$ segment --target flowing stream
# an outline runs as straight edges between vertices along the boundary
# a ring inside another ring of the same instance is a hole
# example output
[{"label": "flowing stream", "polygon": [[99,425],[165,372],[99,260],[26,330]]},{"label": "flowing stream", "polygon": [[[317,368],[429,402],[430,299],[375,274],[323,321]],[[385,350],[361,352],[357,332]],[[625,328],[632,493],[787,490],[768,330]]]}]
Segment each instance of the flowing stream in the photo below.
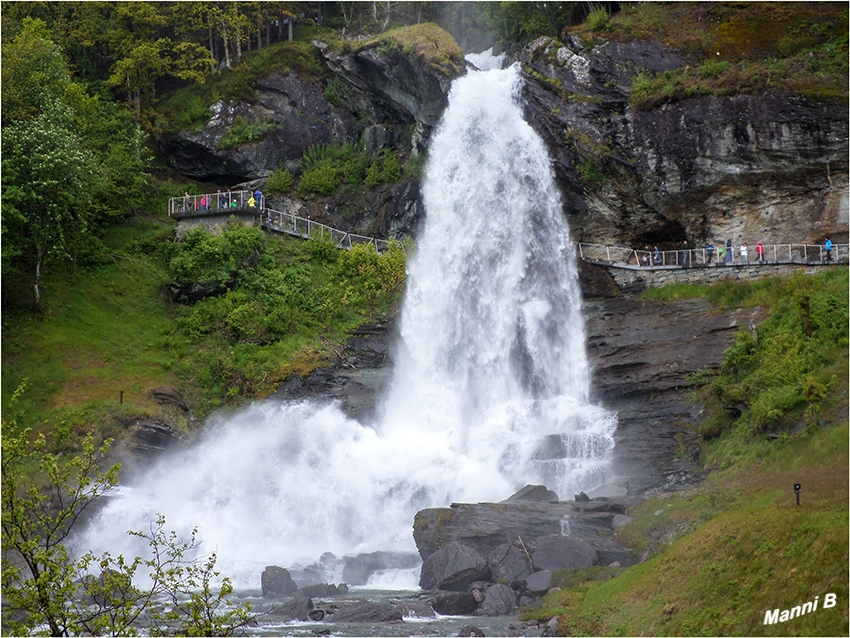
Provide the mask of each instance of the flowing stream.
[{"label": "flowing stream", "polygon": [[[237,414],[212,420],[201,443],[166,457],[131,486],[121,488],[78,540],[80,547],[130,556],[145,552],[126,530],[147,530],[157,514],[164,514],[168,527],[184,535],[197,526],[205,551],[217,551],[219,572],[231,577],[237,587],[258,588],[265,565],[291,567],[313,563],[326,551],[339,556],[379,550],[416,551],[410,530],[417,510],[457,502],[500,501],[527,484],[543,483],[564,499],[608,481],[616,417],[589,402],[589,374],[574,251],[544,143],[522,118],[519,66],[472,73],[455,81],[441,125],[432,137],[423,190],[427,218],[410,262],[393,379],[375,423],[360,423],[346,417],[335,403],[258,401]],[[418,570],[395,575],[394,588],[416,588]],[[327,582],[339,582],[339,574],[326,574]]]}]

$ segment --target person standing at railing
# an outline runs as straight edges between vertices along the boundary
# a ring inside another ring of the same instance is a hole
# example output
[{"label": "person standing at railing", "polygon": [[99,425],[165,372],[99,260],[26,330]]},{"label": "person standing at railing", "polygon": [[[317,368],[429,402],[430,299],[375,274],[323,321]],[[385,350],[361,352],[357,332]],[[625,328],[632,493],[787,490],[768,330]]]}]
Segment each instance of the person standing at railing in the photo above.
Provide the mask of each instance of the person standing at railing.
[{"label": "person standing at railing", "polygon": [[713,257],[714,251],[715,250],[713,244],[709,241],[706,247],[706,265],[710,265]]},{"label": "person standing at railing", "polygon": [[830,238],[827,236],[824,247],[826,255],[826,263],[830,263],[832,260],[832,252],[833,244]]},{"label": "person standing at railing", "polygon": [[232,203],[232,194],[230,189],[228,188],[226,195],[226,207],[230,207]]},{"label": "person standing at railing", "polygon": [[206,210],[207,206],[207,199],[205,193],[201,198],[201,210]]},{"label": "person standing at railing", "polygon": [[645,246],[644,252],[640,258],[640,266],[645,267],[649,265],[649,258],[650,254],[649,250],[649,246]]},{"label": "person standing at railing", "polygon": [[742,261],[742,262],[745,266],[748,262],[748,247],[746,243],[742,243],[741,247],[740,248],[740,254]]},{"label": "person standing at railing", "polygon": [[689,254],[688,243],[685,239],[682,244],[681,251],[681,264],[684,268],[689,266]]},{"label": "person standing at railing", "polygon": [[757,244],[756,249],[757,257],[756,261],[760,263],[764,263],[764,246],[760,240]]},{"label": "person standing at railing", "polygon": [[187,191],[184,191],[184,212],[188,212],[190,209],[190,196],[189,196]]},{"label": "person standing at railing", "polygon": [[248,206],[253,208],[254,206],[255,208],[255,200],[253,195],[252,194],[248,201]]},{"label": "person standing at railing", "polygon": [[733,244],[731,239],[728,239],[726,243],[726,263],[730,265],[733,261]]},{"label": "person standing at railing", "polygon": [[659,250],[657,246],[654,246],[653,258],[653,262],[657,265],[661,265],[662,261],[661,255]]},{"label": "person standing at railing", "polygon": [[718,262],[717,260],[718,265],[725,262],[726,253],[726,249],[722,242],[718,248]]},{"label": "person standing at railing", "polygon": [[256,201],[256,203],[259,208],[263,208],[263,194],[261,190],[257,189],[254,194]]},{"label": "person standing at railing", "polygon": [[219,190],[217,194],[217,205],[218,209],[224,208],[224,197],[220,190]]}]

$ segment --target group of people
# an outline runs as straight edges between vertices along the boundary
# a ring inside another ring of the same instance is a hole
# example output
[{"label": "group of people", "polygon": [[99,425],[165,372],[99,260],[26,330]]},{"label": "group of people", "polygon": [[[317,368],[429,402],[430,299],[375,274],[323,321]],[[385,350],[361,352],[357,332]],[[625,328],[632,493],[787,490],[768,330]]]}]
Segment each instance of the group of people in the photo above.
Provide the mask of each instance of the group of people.
[{"label": "group of people", "polygon": [[[204,194],[200,196],[190,196],[185,190],[183,201],[184,207],[184,211],[195,210],[207,210],[233,208],[238,207],[241,196],[241,191],[235,196],[229,188],[226,192],[218,191],[216,195],[211,195]],[[243,203],[249,207],[256,207],[263,208],[265,203],[264,198],[264,194],[258,189],[249,195],[249,198]]]},{"label": "group of people", "polygon": [[[692,265],[692,250],[685,239],[679,251],[674,251],[675,255],[672,260],[666,259],[656,245],[652,251],[647,245],[641,255],[640,260],[641,266],[649,266],[651,260],[653,265],[678,265],[687,267]],[[723,264],[730,265],[734,263],[734,248],[732,240],[728,239],[725,244],[721,244],[716,248],[710,240],[705,247],[705,264],[710,266],[716,251],[717,255],[717,264]],[[760,240],[755,247],[755,263],[766,263],[765,247]],[[738,251],[741,263],[746,264],[750,263],[750,251],[747,243],[742,243],[739,247]],[[824,245],[824,261],[829,264],[832,260],[833,242],[828,236]]]}]

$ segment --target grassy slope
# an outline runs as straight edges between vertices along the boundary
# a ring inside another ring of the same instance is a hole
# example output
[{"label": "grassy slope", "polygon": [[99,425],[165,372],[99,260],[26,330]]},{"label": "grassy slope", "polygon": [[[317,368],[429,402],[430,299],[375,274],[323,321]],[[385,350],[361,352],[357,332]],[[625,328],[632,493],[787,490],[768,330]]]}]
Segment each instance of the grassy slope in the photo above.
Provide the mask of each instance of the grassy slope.
[{"label": "grassy slope", "polygon": [[[108,248],[123,256],[104,264],[81,269],[74,275],[51,271],[45,290],[46,314],[6,313],[3,320],[2,375],[4,408],[12,391],[26,378],[29,390],[23,394],[17,409],[19,427],[40,427],[47,431],[58,428],[81,434],[79,429],[110,412],[118,417],[136,411],[157,416],[161,411],[145,392],[160,385],[181,385],[179,378],[167,368],[171,357],[169,344],[175,339],[173,322],[159,300],[159,290],[166,280],[164,261],[125,250],[147,239],[155,242],[167,239],[171,224],[161,219],[136,219],[125,225],[111,230],[104,239]],[[121,390],[124,394],[124,408],[119,407]]]},{"label": "grassy slope", "polygon": [[[632,513],[636,520],[620,530],[620,539],[638,546],[651,537],[663,547],[667,538],[693,528],[647,562],[630,568],[616,578],[602,582],[590,582],[547,595],[549,609],[560,612],[560,632],[569,635],[848,635],[848,445],[848,428],[846,424],[800,438],[765,455],[761,461],[714,474],[702,486],[652,499]],[[765,610],[788,609],[829,593],[837,594],[838,605],[774,625],[764,626]],[[802,483],[801,505],[797,508],[792,485]]]}]

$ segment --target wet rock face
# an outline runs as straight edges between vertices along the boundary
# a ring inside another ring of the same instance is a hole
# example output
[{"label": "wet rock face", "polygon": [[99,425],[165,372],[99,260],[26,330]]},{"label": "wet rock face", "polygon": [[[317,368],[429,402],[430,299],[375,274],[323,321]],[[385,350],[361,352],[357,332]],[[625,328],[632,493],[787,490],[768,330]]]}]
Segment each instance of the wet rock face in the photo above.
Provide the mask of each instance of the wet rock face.
[{"label": "wet rock face", "polygon": [[689,299],[674,301],[648,300],[626,295],[585,299],[585,309],[588,353],[593,369],[592,385],[596,400],[608,408],[617,411],[619,423],[615,437],[615,470],[619,476],[631,479],[630,487],[636,491],[656,486],[661,477],[679,471],[695,471],[697,466],[688,457],[696,450],[697,435],[688,427],[700,423],[702,408],[690,400],[689,376],[702,370],[716,370],[722,365],[724,351],[734,343],[736,333],[741,330],[751,330],[767,317],[767,308],[716,310],[707,299]]},{"label": "wet rock face", "polygon": [[[667,47],[645,43],[622,44],[610,43],[590,48],[571,38],[563,48],[544,37],[524,48],[518,56],[524,67],[557,81],[562,90],[528,75],[526,86],[527,118],[549,146],[576,240],[630,246],[687,239],[698,242],[725,240],[819,243],[828,235],[842,236],[848,232],[848,121],[845,103],[790,96],[699,97],[637,113],[627,102],[633,78],[638,74],[685,67],[689,61]],[[564,100],[564,91],[580,96],[578,100]]]}]

